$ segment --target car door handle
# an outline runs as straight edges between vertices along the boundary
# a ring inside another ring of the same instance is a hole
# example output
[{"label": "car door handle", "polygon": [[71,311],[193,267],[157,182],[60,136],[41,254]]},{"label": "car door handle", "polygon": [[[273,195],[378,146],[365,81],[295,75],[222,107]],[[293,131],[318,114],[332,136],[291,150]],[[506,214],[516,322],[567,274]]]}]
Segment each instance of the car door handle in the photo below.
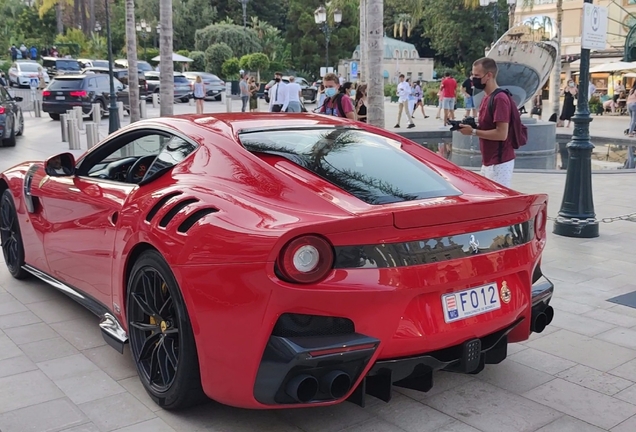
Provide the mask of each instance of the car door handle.
[{"label": "car door handle", "polygon": [[116,226],[116,225],[118,218],[119,215],[118,212],[115,212],[111,214],[109,218],[109,222],[114,226]]}]

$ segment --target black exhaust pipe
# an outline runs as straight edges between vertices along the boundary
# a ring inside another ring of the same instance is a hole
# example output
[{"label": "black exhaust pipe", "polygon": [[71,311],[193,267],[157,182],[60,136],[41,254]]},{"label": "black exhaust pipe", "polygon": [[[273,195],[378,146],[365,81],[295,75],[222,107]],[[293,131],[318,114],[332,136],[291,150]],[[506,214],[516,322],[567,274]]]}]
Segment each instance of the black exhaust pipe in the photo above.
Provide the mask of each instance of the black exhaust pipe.
[{"label": "black exhaust pipe", "polygon": [[314,399],[318,390],[318,381],[315,377],[308,375],[298,375],[288,382],[286,389],[286,393],[299,403],[306,403]]},{"label": "black exhaust pipe", "polygon": [[348,374],[338,370],[334,370],[325,375],[321,380],[321,391],[327,394],[334,399],[338,399],[344,397],[350,389],[351,385],[351,379]]},{"label": "black exhaust pipe", "polygon": [[545,314],[547,318],[547,322],[546,325],[549,325],[552,321],[554,317],[554,311],[552,307],[550,306],[548,306],[544,311]]}]

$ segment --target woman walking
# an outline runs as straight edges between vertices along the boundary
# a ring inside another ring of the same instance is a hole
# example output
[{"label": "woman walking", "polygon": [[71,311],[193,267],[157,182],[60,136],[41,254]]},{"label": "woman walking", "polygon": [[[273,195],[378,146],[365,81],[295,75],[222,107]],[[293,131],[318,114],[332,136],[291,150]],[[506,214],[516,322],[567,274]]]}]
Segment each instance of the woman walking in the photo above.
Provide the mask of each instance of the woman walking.
[{"label": "woman walking", "polygon": [[561,93],[564,98],[563,106],[560,118],[560,125],[562,128],[565,120],[568,120],[567,127],[569,128],[571,124],[571,118],[574,116],[576,108],[575,107],[575,98],[577,98],[578,89],[576,87],[573,80],[571,78]]},{"label": "woman walking", "polygon": [[631,120],[629,130],[629,137],[634,137],[636,130],[636,85],[631,88],[626,100],[626,104],[630,114]]},{"label": "woman walking", "polygon": [[203,83],[200,75],[197,75],[193,87],[193,92],[194,98],[196,102],[196,114],[203,114],[204,109],[205,87],[204,83]]},{"label": "woman walking", "polygon": [[416,111],[418,107],[421,109],[422,114],[425,119],[429,117],[430,116],[427,116],[424,109],[423,100],[423,92],[420,81],[416,81],[415,83],[414,90],[416,101],[412,114],[412,118],[414,118],[415,111]]},{"label": "woman walking", "polygon": [[367,85],[363,83],[357,90],[355,96],[355,105],[356,117],[358,121],[367,123],[367,114],[366,95]]}]

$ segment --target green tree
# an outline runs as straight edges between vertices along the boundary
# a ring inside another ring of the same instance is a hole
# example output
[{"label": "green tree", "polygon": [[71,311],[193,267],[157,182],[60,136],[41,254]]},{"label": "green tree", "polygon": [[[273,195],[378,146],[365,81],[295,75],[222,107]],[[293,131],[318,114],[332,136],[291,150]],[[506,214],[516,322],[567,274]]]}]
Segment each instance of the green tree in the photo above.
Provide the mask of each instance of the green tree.
[{"label": "green tree", "polygon": [[239,63],[240,69],[246,70],[250,69],[249,64],[251,56],[251,54],[246,54],[248,55],[244,55],[239,59]]},{"label": "green tree", "polygon": [[222,76],[227,79],[234,77],[238,75],[240,71],[240,60],[235,57],[226,60],[222,65]]},{"label": "green tree", "polygon": [[191,69],[194,71],[201,71],[205,70],[205,53],[201,51],[192,51],[191,53],[190,51],[190,56],[193,60],[192,64],[191,65]]},{"label": "green tree", "polygon": [[224,43],[233,48],[234,54],[238,57],[255,52],[260,52],[262,48],[256,32],[250,28],[245,29],[241,26],[230,24],[213,24],[201,29],[197,30],[195,34],[195,45],[197,50],[205,50],[212,45],[220,43]]},{"label": "green tree", "polygon": [[173,2],[174,32],[174,46],[176,50],[181,49],[193,50],[195,46],[195,34],[197,29],[202,29],[210,23],[215,21],[217,17],[217,10],[211,5],[209,0],[176,0]]},{"label": "green tree", "polygon": [[224,43],[216,43],[209,46],[205,51],[205,58],[206,72],[215,73],[213,74],[220,75],[221,73],[221,68],[224,62],[234,56],[233,52],[230,46]]},{"label": "green tree", "polygon": [[248,69],[251,71],[257,71],[257,81],[260,82],[260,75],[261,71],[267,70],[270,66],[270,61],[268,57],[263,53],[255,53],[250,56],[248,64]]},{"label": "green tree", "polygon": [[[423,12],[423,23],[424,33],[431,39],[431,46],[437,53],[450,59],[454,59],[454,63],[468,69],[476,59],[483,57],[485,48],[492,42],[493,26],[491,11],[486,8],[471,10],[465,6],[465,0],[448,0],[444,2],[439,2],[435,0],[426,0],[427,4]],[[508,20],[503,12],[503,19]]]}]

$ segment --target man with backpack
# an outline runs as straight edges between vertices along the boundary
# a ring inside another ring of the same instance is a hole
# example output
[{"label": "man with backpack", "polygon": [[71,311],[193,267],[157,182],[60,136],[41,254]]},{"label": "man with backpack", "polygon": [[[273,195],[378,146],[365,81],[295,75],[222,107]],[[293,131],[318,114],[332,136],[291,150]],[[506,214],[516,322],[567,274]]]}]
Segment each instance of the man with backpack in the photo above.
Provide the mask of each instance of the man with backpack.
[{"label": "man with backpack", "polygon": [[511,187],[512,175],[514,169],[515,155],[515,150],[527,143],[527,127],[522,124],[519,111],[509,92],[499,88],[496,79],[498,69],[495,60],[488,58],[482,58],[474,62],[472,72],[474,89],[484,90],[484,97],[481,102],[478,115],[478,128],[474,129],[469,125],[460,125],[459,131],[464,135],[472,135],[479,138],[480,148],[482,155],[481,175],[506,187]]},{"label": "man with backpack", "polygon": [[325,88],[325,94],[326,98],[320,110],[320,113],[355,120],[355,111],[350,97],[344,93],[339,92],[339,88],[340,86],[338,77],[332,73],[327,73],[323,78],[323,84]]}]

